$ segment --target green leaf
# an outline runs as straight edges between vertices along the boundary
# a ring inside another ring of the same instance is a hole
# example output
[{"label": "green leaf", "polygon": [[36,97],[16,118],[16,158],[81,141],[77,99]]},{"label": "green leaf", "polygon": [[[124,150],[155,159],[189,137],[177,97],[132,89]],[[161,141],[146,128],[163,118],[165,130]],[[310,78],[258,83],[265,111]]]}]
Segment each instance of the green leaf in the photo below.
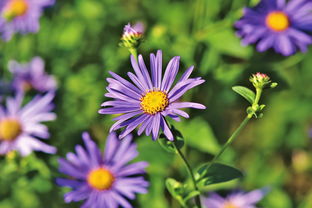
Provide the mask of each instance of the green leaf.
[{"label": "green leaf", "polygon": [[190,192],[184,197],[185,202],[186,201],[191,200],[189,199],[196,197],[194,196],[200,195],[200,192],[195,190]]},{"label": "green leaf", "polygon": [[245,87],[241,86],[235,86],[231,88],[234,90],[232,91],[234,91],[246,99],[249,103],[253,104],[254,101],[256,96],[254,92],[251,90]]},{"label": "green leaf", "polygon": [[196,196],[200,195],[200,192],[198,191],[193,190],[193,188],[191,188],[186,184],[184,184],[172,178],[167,178],[166,181],[166,186],[168,190],[172,196],[174,198],[180,203],[182,207],[190,207],[186,205],[188,205],[188,201]]},{"label": "green leaf", "polygon": [[184,140],[182,134],[172,126],[171,129],[171,130],[173,134],[175,139],[174,141],[170,141],[162,134],[158,140],[158,141],[162,148],[163,148],[167,151],[171,153],[177,153],[177,152],[176,148],[181,149],[184,145]]},{"label": "green leaf", "polygon": [[210,168],[208,170],[209,164],[210,163],[206,164],[205,164],[199,168],[195,175],[196,180],[199,186],[207,186],[213,184],[230,181],[231,180],[242,177],[243,175],[240,170],[237,169],[233,167],[218,163],[216,163],[212,164]]},{"label": "green leaf", "polygon": [[185,202],[182,195],[184,194],[184,189],[183,184],[179,182],[172,178],[167,178],[165,183],[168,190],[174,199],[175,198],[183,207],[185,206]]}]

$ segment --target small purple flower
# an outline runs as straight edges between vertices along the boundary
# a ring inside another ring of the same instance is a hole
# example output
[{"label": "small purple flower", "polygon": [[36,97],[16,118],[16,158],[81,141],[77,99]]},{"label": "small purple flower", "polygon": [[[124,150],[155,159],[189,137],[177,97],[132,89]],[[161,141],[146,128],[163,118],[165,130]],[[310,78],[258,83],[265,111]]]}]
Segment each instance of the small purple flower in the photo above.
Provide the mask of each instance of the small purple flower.
[{"label": "small purple flower", "polygon": [[168,139],[173,140],[173,135],[167,124],[165,117],[169,116],[178,121],[180,116],[187,118],[190,116],[187,113],[181,110],[181,108],[190,108],[205,109],[205,105],[191,102],[180,102],[178,101],[185,92],[192,88],[201,84],[205,81],[199,77],[197,78],[189,78],[193,70],[193,66],[187,69],[178,82],[173,86],[177,74],[179,69],[179,65],[180,57],[175,57],[171,59],[165,71],[164,76],[162,76],[162,53],[159,49],[156,56],[152,53],[150,56],[151,75],[149,74],[141,54],[138,58],[138,64],[135,58],[131,55],[131,61],[135,74],[128,72],[128,76],[132,80],[133,84],[114,73],[110,72],[113,78],[108,78],[109,86],[107,87],[108,93],[105,94],[106,97],[112,98],[115,100],[104,102],[101,106],[105,108],[99,110],[99,114],[123,114],[113,119],[118,121],[111,127],[110,131],[114,131],[121,128],[126,127],[119,137],[122,138],[131,132],[140,125],[137,135],[141,135],[145,130],[146,136],[152,133],[152,137],[155,141],[158,137],[160,127]]},{"label": "small purple flower", "polygon": [[53,76],[46,74],[44,70],[45,64],[44,66],[44,61],[39,57],[34,57],[29,63],[25,64],[21,64],[15,61],[10,61],[9,64],[9,69],[12,73],[14,77],[13,83],[13,87],[18,91],[27,91],[31,89],[34,89],[40,92],[44,92],[54,90],[56,89],[56,81]]},{"label": "small purple flower", "polygon": [[39,19],[42,14],[44,7],[50,6],[54,4],[56,0],[0,0],[0,34],[2,38],[6,41],[10,40],[13,34],[18,33],[24,34],[29,33],[34,33],[38,32],[39,28]]},{"label": "small purple flower", "polygon": [[76,145],[76,153],[67,153],[66,159],[59,159],[59,171],[69,176],[69,179],[59,178],[57,179],[57,183],[61,186],[67,186],[72,188],[73,190],[65,195],[64,198],[66,203],[77,201],[86,200],[84,204],[80,207],[85,208],[103,207],[108,208],[119,208],[117,207],[132,208],[131,204],[126,199],[134,199],[136,193],[146,193],[147,191],[148,184],[140,174],[145,173],[145,168],[148,164],[142,161],[130,164],[127,163],[134,159],[138,154],[136,147],[136,144],[131,144],[132,136],[128,135],[126,140],[119,141],[115,133],[111,133],[107,138],[105,150],[103,154],[91,139],[88,133],[83,133],[82,137],[85,145],[85,149],[80,145]]},{"label": "small purple flower", "polygon": [[53,108],[53,104],[51,102],[54,97],[54,93],[51,92],[46,94],[45,96],[37,96],[22,108],[21,106],[23,99],[23,93],[18,93],[15,98],[7,98],[6,103],[6,108],[0,106],[0,155],[5,154],[13,150],[19,151],[23,157],[29,154],[34,150],[36,151],[40,151],[52,154],[56,152],[56,148],[46,144],[41,141],[36,137],[46,139],[50,137],[47,127],[40,122],[55,120],[56,116],[54,113],[50,112]]},{"label": "small purple flower", "polygon": [[234,192],[230,194],[226,197],[224,198],[219,195],[215,193],[211,193],[210,196],[204,199],[204,203],[207,208],[256,208],[256,203],[257,203],[265,196],[267,192],[267,188],[263,188],[263,189],[256,190],[246,193],[241,191],[237,192]]},{"label": "small purple flower", "polygon": [[133,26],[129,23],[124,27],[123,34],[121,38],[121,42],[120,45],[127,48],[131,49],[132,48],[136,48],[139,46],[143,39],[144,27],[143,23],[139,22]]},{"label": "small purple flower", "polygon": [[312,31],[312,2],[309,0],[290,0],[287,4],[285,0],[263,0],[254,8],[245,8],[244,15],[235,25],[238,30],[237,35],[243,38],[241,42],[245,45],[257,43],[257,51],[262,52],[274,47],[275,51],[285,56],[288,56],[296,52],[297,48],[303,52],[307,51],[307,46],[312,43],[312,36],[307,33]]}]

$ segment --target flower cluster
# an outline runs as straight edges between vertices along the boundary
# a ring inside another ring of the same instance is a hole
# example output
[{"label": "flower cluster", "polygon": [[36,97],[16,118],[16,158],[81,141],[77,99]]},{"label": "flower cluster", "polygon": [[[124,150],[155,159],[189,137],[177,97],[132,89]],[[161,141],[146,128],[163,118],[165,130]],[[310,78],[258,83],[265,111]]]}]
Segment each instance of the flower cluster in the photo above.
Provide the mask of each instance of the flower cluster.
[{"label": "flower cluster", "polygon": [[[173,149],[176,154],[180,155],[187,167],[195,189],[182,199],[181,190],[188,190],[188,184],[176,183],[178,185],[170,190],[170,183],[166,184],[171,192],[179,196],[183,203],[194,197],[196,205],[200,208],[199,184],[195,177],[192,170],[179,146],[174,143],[175,136],[168,122],[168,117],[179,122],[181,117],[187,118],[191,117],[184,109],[206,109],[205,105],[195,102],[183,101],[182,96],[190,90],[206,82],[200,77],[191,77],[194,66],[189,67],[179,77],[180,61],[180,56],[173,57],[163,70],[163,55],[161,50],[150,54],[149,70],[141,54],[137,56],[137,49],[143,40],[144,28],[142,22],[133,26],[129,23],[124,27],[120,45],[127,48],[131,53],[130,59],[133,71],[127,73],[126,79],[113,72],[109,72],[111,77],[107,78],[108,85],[105,97],[111,99],[102,103],[98,113],[103,114],[117,115],[107,138],[104,152],[102,152],[87,132],[82,134],[83,145],[75,145],[75,152],[68,152],[65,158],[59,158],[59,172],[65,176],[55,180],[59,186],[71,188],[64,196],[65,203],[84,201],[81,207],[86,208],[102,207],[113,208],[123,207],[133,208],[129,200],[135,199],[136,194],[146,194],[149,184],[143,176],[148,163],[144,161],[129,163],[138,156],[137,146],[133,142],[131,132],[137,129],[137,135],[146,134],[156,141],[162,132],[167,139],[162,145]],[[3,97],[0,91],[0,155],[7,155],[13,151],[19,152],[22,156],[27,156],[33,151],[39,151],[51,154],[56,154],[56,148],[40,140],[50,138],[49,130],[43,122],[56,120],[56,114],[51,111],[55,108],[53,102],[57,85],[55,77],[46,73],[44,60],[39,57],[35,57],[28,63],[22,64],[14,60],[9,62],[9,70],[13,76],[13,80],[10,85],[15,93],[13,97]],[[311,0],[262,0],[255,8],[245,8],[243,17],[235,23],[238,36],[242,38],[242,43],[246,45],[256,43],[258,51],[262,52],[272,48],[277,52],[285,56],[293,55],[298,49],[304,52],[312,42],[312,5]],[[39,20],[45,8],[54,4],[56,0],[0,0],[0,37],[7,42],[15,34],[35,33],[39,31]],[[277,83],[271,83],[270,77],[265,74],[259,72],[250,76],[250,81],[256,89],[256,94],[248,89],[242,87],[236,88],[238,93],[252,103],[248,115],[243,122],[216,155],[205,171],[199,172],[204,182],[208,181],[206,174],[211,170],[218,158],[252,117],[257,115],[265,106],[258,104],[263,88],[270,84],[273,88]],[[248,193],[240,192],[235,192],[224,198],[214,192],[204,199],[205,206],[212,208],[252,208],[263,198],[267,191],[263,189],[252,191]],[[37,96],[25,98],[30,90],[35,91]],[[220,181],[211,179],[211,185]],[[1,90],[5,89],[0,82]],[[115,132],[121,130],[120,135]]]},{"label": "flower cluster", "polygon": [[[18,151],[22,156],[26,156],[33,151],[40,151],[52,154],[56,153],[56,148],[45,143],[38,139],[48,139],[50,136],[48,129],[42,122],[51,121],[56,119],[56,114],[52,112],[54,105],[52,101],[55,95],[56,85],[55,78],[49,75],[44,72],[44,61],[39,57],[35,57],[30,63],[24,64],[20,64],[15,61],[10,61],[9,65],[9,69],[12,73],[13,77],[13,81],[9,83],[1,81],[0,85],[4,95],[14,93],[16,94],[12,97],[0,96],[0,103],[3,99],[3,105],[0,104],[0,155],[5,155],[12,151]],[[32,89],[38,93],[42,93],[44,94],[39,94],[32,98],[27,104],[23,105],[25,102],[26,93],[29,89]]]}]

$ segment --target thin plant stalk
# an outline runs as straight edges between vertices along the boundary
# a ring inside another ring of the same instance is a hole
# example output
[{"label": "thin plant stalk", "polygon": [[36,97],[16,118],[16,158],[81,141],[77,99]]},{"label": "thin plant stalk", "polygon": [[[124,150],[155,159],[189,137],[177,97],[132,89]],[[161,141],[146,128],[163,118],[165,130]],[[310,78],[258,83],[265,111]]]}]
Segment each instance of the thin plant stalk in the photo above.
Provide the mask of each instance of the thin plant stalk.
[{"label": "thin plant stalk", "polygon": [[[193,185],[195,190],[199,192],[199,189],[196,183],[195,177],[191,167],[186,158],[180,149],[173,143],[174,146],[177,151],[178,155],[180,156],[183,161],[190,176],[192,180]],[[198,194],[195,198],[195,202],[198,208],[199,208],[203,207],[201,205],[200,197]]]}]

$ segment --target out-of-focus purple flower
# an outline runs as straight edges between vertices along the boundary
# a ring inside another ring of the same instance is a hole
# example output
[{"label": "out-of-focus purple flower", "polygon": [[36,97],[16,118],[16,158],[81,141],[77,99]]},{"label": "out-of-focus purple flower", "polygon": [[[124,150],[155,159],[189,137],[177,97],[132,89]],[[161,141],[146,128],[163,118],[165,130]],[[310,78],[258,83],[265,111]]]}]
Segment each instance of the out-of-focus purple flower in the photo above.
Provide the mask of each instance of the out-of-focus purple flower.
[{"label": "out-of-focus purple flower", "polygon": [[285,56],[288,56],[296,52],[297,48],[304,52],[307,50],[307,46],[312,43],[312,37],[307,33],[312,31],[312,2],[309,0],[290,0],[287,4],[285,0],[263,0],[254,8],[245,8],[244,15],[235,25],[238,30],[237,34],[243,38],[241,42],[245,45],[253,43],[257,43],[257,50],[261,52],[265,51],[273,47],[275,51]]},{"label": "out-of-focus purple flower", "polygon": [[13,86],[16,90],[21,91],[27,91],[31,89],[34,89],[40,92],[44,92],[54,90],[56,89],[56,81],[52,75],[49,75],[45,73],[44,66],[45,68],[44,61],[39,57],[34,57],[29,63],[25,64],[21,64],[15,61],[10,61],[9,64],[9,69],[12,73],[14,78],[13,82]]},{"label": "out-of-focus purple flower", "polygon": [[66,203],[77,201],[85,200],[85,203],[80,207],[85,208],[103,207],[108,208],[116,208],[120,207],[131,208],[131,204],[126,199],[134,199],[136,193],[146,193],[147,191],[148,184],[140,174],[145,173],[145,168],[148,164],[142,161],[130,164],[127,164],[138,155],[135,144],[131,144],[132,137],[128,135],[126,140],[119,141],[115,133],[111,133],[107,138],[105,150],[103,154],[91,139],[88,133],[83,133],[82,137],[85,145],[85,149],[80,145],[76,145],[76,154],[71,152],[66,155],[66,159],[59,159],[59,171],[69,176],[69,179],[61,178],[57,178],[57,183],[61,186],[67,186],[72,188],[73,190],[65,195],[64,199]]},{"label": "out-of-focus purple flower", "polygon": [[0,0],[0,34],[2,38],[6,41],[10,40],[13,34],[18,33],[24,34],[29,33],[34,33],[38,32],[39,28],[39,19],[42,14],[44,7],[50,6],[54,4],[56,0]]},{"label": "out-of-focus purple flower", "polygon": [[152,137],[155,141],[158,137],[160,127],[168,139],[173,141],[174,137],[164,117],[169,116],[178,121],[180,116],[187,118],[190,116],[187,113],[181,110],[181,108],[190,108],[205,109],[205,105],[191,102],[179,102],[178,99],[188,90],[205,82],[205,80],[199,78],[189,78],[192,72],[194,67],[192,66],[186,70],[177,83],[173,86],[177,74],[179,69],[179,65],[180,57],[175,57],[171,59],[163,75],[162,74],[162,53],[159,49],[156,56],[150,53],[150,61],[151,73],[149,73],[143,60],[142,55],[138,56],[138,63],[135,58],[131,55],[131,61],[135,74],[128,72],[128,76],[132,80],[133,84],[114,73],[110,72],[113,78],[108,78],[109,86],[107,87],[108,93],[105,94],[106,97],[112,98],[115,100],[104,102],[101,106],[105,108],[99,110],[99,114],[123,114],[115,118],[118,121],[111,127],[110,131],[112,131],[125,127],[124,131],[121,133],[120,138],[122,138],[131,132],[140,125],[138,132],[140,136],[145,130],[146,136],[152,133]]},{"label": "out-of-focus purple flower", "polygon": [[260,189],[249,192],[241,192],[243,191],[234,192],[230,194],[226,197],[224,198],[219,195],[215,193],[211,193],[210,196],[204,199],[204,203],[207,208],[256,208],[256,204],[265,196],[268,190],[267,188],[262,188],[264,189]]},{"label": "out-of-focus purple flower", "polygon": [[54,113],[50,112],[54,107],[51,102],[54,97],[54,93],[50,92],[43,96],[37,96],[23,107],[21,106],[23,99],[23,93],[18,93],[15,98],[7,98],[6,103],[6,107],[0,106],[0,154],[5,154],[13,150],[19,151],[23,157],[29,154],[33,151],[40,151],[52,154],[56,152],[56,148],[46,144],[42,142],[36,138],[41,138],[46,139],[50,137],[47,127],[40,122],[55,120],[56,116]]},{"label": "out-of-focus purple flower", "polygon": [[139,22],[133,26],[129,23],[124,27],[123,34],[121,38],[121,42],[120,45],[127,48],[131,49],[132,48],[136,48],[139,46],[143,39],[144,27],[143,23]]}]

